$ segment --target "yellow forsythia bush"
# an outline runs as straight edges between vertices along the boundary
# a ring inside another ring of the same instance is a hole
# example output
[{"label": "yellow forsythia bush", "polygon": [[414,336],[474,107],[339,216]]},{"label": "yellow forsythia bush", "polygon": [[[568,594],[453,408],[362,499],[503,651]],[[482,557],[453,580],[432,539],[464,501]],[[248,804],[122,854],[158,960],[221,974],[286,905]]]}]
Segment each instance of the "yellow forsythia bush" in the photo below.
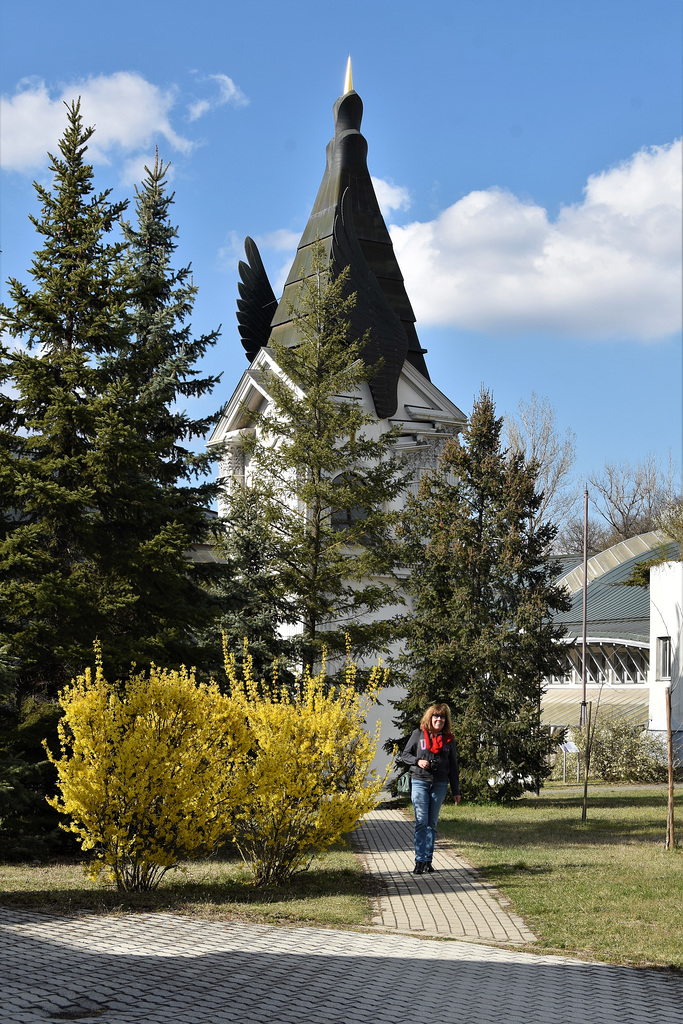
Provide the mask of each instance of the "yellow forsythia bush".
[{"label": "yellow forsythia bush", "polygon": [[334,687],[326,686],[324,665],[319,675],[305,674],[292,691],[274,687],[269,694],[253,677],[250,658],[245,656],[240,675],[234,656],[226,655],[226,668],[233,698],[241,708],[248,724],[251,747],[245,773],[246,792],[242,808],[237,810],[234,823],[235,840],[258,885],[285,882],[298,870],[308,867],[314,854],[324,849],[355,828],[361,816],[372,808],[385,780],[370,769],[379,735],[371,736],[364,727],[365,715],[386,675],[380,667],[374,668],[367,692],[361,696],[355,689],[356,667],[348,660],[345,685]]},{"label": "yellow forsythia bush", "polygon": [[241,763],[250,743],[241,706],[221,693],[215,683],[198,685],[192,672],[162,670],[153,666],[148,673],[133,674],[127,682],[111,685],[105,678],[99,658],[94,674],[90,669],[59,694],[64,716],[59,727],[61,756],[47,755],[57,769],[60,794],[49,802],[71,820],[63,827],[76,833],[83,849],[95,853],[87,869],[95,878],[103,872],[124,892],[154,889],[165,873],[184,859],[210,852],[230,834],[233,808],[244,796]]}]

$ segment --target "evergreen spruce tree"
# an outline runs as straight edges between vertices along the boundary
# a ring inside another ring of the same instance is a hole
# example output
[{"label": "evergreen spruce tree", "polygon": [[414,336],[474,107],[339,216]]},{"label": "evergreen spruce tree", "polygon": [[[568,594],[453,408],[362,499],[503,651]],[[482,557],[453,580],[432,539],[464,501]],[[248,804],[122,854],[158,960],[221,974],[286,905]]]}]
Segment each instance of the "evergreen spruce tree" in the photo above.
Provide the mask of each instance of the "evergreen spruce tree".
[{"label": "evergreen spruce tree", "polygon": [[[125,465],[115,503],[108,510],[106,525],[120,552],[126,552],[129,580],[136,595],[134,642],[126,653],[127,660],[143,660],[134,647],[166,665],[191,664],[213,668],[220,659],[220,632],[209,627],[222,606],[210,593],[210,585],[220,582],[226,591],[228,570],[212,560],[204,563],[188,562],[188,550],[211,539],[212,520],[208,511],[215,498],[218,484],[208,477],[215,455],[193,450],[192,443],[205,437],[221,411],[195,417],[181,404],[208,396],[221,377],[201,374],[197,364],[219,337],[219,329],[194,338],[190,320],[197,289],[192,280],[191,267],[173,268],[178,231],[169,218],[175,194],[166,192],[167,166],[157,156],[136,193],[136,224],[123,223],[130,292],[130,338],[112,365],[132,442],[123,454]],[[207,650],[197,649],[197,636],[205,632]]]},{"label": "evergreen spruce tree", "polygon": [[533,522],[542,497],[536,490],[537,466],[525,463],[522,455],[501,450],[501,419],[497,418],[491,396],[482,390],[462,437],[447,441],[437,470],[423,478],[418,495],[407,507],[404,527],[412,565],[411,590],[414,596],[414,615],[409,625],[406,662],[410,682],[406,698],[397,704],[399,716],[396,722],[406,736],[417,725],[425,708],[438,700],[450,704],[461,765],[463,793],[471,798],[503,800],[513,798],[547,775],[547,755],[553,746],[549,734],[540,727],[541,680],[557,668],[556,642],[562,631],[552,623],[552,612],[568,607],[566,596],[553,584],[554,567],[548,553],[557,528]]},{"label": "evergreen spruce tree", "polygon": [[[400,559],[394,536],[397,515],[388,508],[407,483],[394,449],[395,431],[378,432],[374,415],[364,411],[356,395],[374,372],[361,361],[364,340],[350,337],[349,314],[356,296],[346,294],[348,275],[345,271],[332,280],[322,244],[315,246],[311,274],[302,287],[299,303],[292,311],[301,343],[287,348],[273,340],[270,349],[279,372],[269,372],[263,384],[273,403],[272,410],[254,416],[255,433],[244,445],[249,459],[248,482],[270,541],[268,574],[294,633],[282,646],[291,663],[314,668],[325,647],[331,660],[344,653],[347,634],[355,657],[364,658],[384,649],[395,635],[396,623],[391,617],[370,623],[368,616],[399,602],[396,572]],[[229,501],[229,519],[242,497],[233,493]]]},{"label": "evergreen spruce tree", "polygon": [[[41,216],[31,218],[42,241],[29,271],[33,286],[10,279],[11,306],[0,307],[2,327],[25,346],[4,354],[3,371],[15,390],[12,414],[18,429],[13,450],[0,449],[3,478],[7,478],[4,534],[0,540],[0,645],[17,668],[17,692],[54,692],[80,672],[92,656],[92,642],[99,636],[106,664],[112,673],[124,672],[131,660],[179,662],[190,656],[191,629],[198,617],[203,594],[183,553],[206,534],[201,505],[209,494],[201,486],[184,490],[180,483],[205,466],[179,443],[203,426],[169,410],[190,377],[192,362],[214,336],[194,344],[178,325],[190,312],[193,289],[184,276],[173,276],[168,263],[173,243],[165,222],[167,206],[153,203],[147,183],[138,199],[139,243],[130,229],[127,242],[110,240],[127,204],[111,202],[108,192],[94,193],[92,168],[84,158],[93,129],[84,127],[78,102],[68,107],[68,123],[56,156],[51,156],[52,189],[35,186],[41,205]],[[189,380],[189,393],[202,393],[212,382]]]},{"label": "evergreen spruce tree", "polygon": [[19,666],[18,687],[59,687],[78,671],[102,623],[117,604],[118,594],[108,587],[93,556],[98,490],[92,443],[108,413],[106,395],[109,377],[104,361],[120,350],[127,337],[126,290],[121,262],[123,245],[108,239],[126,205],[109,201],[109,192],[94,193],[92,168],[83,159],[93,130],[83,127],[78,102],[68,107],[68,123],[56,156],[50,155],[53,189],[34,185],[41,207],[40,217],[30,217],[42,241],[29,270],[34,289],[13,278],[8,281],[12,307],[0,306],[0,323],[9,336],[20,340],[25,347],[4,352],[3,373],[16,392],[13,413],[18,432],[13,450],[2,449],[3,469],[9,480],[5,511],[5,532],[0,543],[0,574],[1,644]]},{"label": "evergreen spruce tree", "polygon": [[254,489],[239,487],[231,493],[228,514],[222,517],[214,549],[227,565],[224,579],[213,581],[211,591],[221,607],[218,619],[200,636],[200,641],[209,647],[219,630],[229,651],[236,657],[238,665],[242,667],[246,641],[254,678],[268,682],[273,678],[273,665],[278,662],[277,677],[279,685],[291,682],[292,672],[286,662],[281,627],[296,621],[291,603],[283,593],[279,580],[272,567],[277,558],[280,539],[269,529],[267,519],[262,513],[258,492]]},{"label": "evergreen spruce tree", "polygon": [[[0,344],[0,543],[4,543],[16,523],[15,506],[15,461],[22,445],[15,402],[10,394],[11,374],[9,352],[6,346]],[[13,661],[4,648],[0,648],[0,700],[14,690]],[[3,608],[0,604],[0,633],[3,629]]]}]

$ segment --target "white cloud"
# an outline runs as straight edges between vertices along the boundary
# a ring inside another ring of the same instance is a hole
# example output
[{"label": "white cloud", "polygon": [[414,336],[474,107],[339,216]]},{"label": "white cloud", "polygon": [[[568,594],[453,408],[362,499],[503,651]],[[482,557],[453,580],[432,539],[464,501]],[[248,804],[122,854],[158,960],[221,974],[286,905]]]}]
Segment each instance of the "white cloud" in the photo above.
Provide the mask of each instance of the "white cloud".
[{"label": "white cloud", "polygon": [[188,107],[188,116],[190,121],[196,120],[211,110],[227,104],[239,107],[248,104],[249,100],[241,90],[230,77],[224,74],[209,75],[207,79],[218,84],[217,93],[210,99],[200,99]]},{"label": "white cloud", "polygon": [[224,74],[216,74],[209,77],[218,83],[221,97],[221,103],[232,103],[237,106],[243,106],[248,104],[248,99],[230,77]]},{"label": "white cloud", "polygon": [[[154,152],[138,153],[126,159],[120,164],[119,173],[120,182],[124,185],[139,185],[146,176],[148,168],[153,168],[155,156]],[[169,183],[173,181],[175,176],[175,165],[171,161],[164,179]],[[159,157],[163,159],[165,164],[169,163],[162,152]]]},{"label": "white cloud", "polygon": [[405,187],[396,185],[383,179],[372,177],[372,182],[382,212],[385,216],[392,211],[409,208],[411,201],[410,193]]},{"label": "white cloud", "polygon": [[278,298],[281,296],[294,259],[301,236],[302,231],[294,231],[287,229],[277,229],[266,234],[258,236],[255,240],[262,255],[269,250],[278,253],[286,253],[285,261],[278,260],[278,266],[269,274],[274,292]]},{"label": "white cloud", "polygon": [[[285,275],[287,273],[301,236],[301,231],[294,231],[287,229],[277,229],[255,237],[255,241],[262,257],[270,250],[276,252],[287,252],[289,261]],[[246,260],[244,248],[244,238],[233,230],[229,234],[225,244],[218,252],[219,261],[227,266],[234,266],[240,260]]]},{"label": "white cloud", "polygon": [[246,259],[244,251],[244,238],[238,234],[235,230],[231,230],[228,234],[225,244],[218,249],[217,256],[220,265],[227,269],[234,270],[236,269],[238,261]]},{"label": "white cloud", "polygon": [[110,163],[114,153],[148,153],[155,143],[165,140],[171,148],[187,154],[194,144],[176,132],[171,125],[170,113],[178,98],[174,89],[163,89],[149,82],[139,74],[128,72],[117,72],[111,75],[92,77],[62,87],[52,96],[43,81],[33,79],[23,81],[13,95],[0,97],[1,167],[22,172],[28,172],[45,164],[46,150],[54,152],[66,123],[65,104],[81,97],[81,111],[85,125],[95,125],[96,131],[88,147],[88,158],[96,163]]},{"label": "white cloud", "polygon": [[271,249],[277,251],[284,251],[289,252],[293,255],[296,250],[301,237],[302,232],[285,229],[277,229],[264,235],[259,235],[255,240],[260,250],[263,249]]},{"label": "white cloud", "polygon": [[274,292],[278,299],[282,296],[289,273],[292,268],[293,260],[292,255],[285,260],[276,271],[272,281],[272,285]]},{"label": "white cloud", "polygon": [[190,121],[194,121],[202,116],[211,109],[211,103],[207,100],[199,100],[192,104],[188,108],[188,116]]},{"label": "white cloud", "polygon": [[440,324],[504,334],[544,332],[593,338],[631,338],[645,341],[665,337],[681,327],[681,141],[672,144],[644,149],[622,164],[588,178],[582,202],[563,208],[555,221],[549,220],[546,210],[500,189],[472,192],[444,211],[433,221],[389,229],[418,320],[426,324]]}]

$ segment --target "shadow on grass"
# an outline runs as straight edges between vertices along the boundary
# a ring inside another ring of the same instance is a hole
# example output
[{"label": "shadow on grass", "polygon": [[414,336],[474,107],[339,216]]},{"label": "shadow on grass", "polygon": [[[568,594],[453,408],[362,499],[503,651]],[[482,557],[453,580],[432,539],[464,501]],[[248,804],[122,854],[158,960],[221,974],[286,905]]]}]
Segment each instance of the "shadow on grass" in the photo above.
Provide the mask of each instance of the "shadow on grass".
[{"label": "shadow on grass", "polygon": [[588,822],[584,825],[572,816],[536,824],[528,821],[490,822],[479,820],[469,822],[440,820],[439,831],[444,838],[507,846],[547,846],[568,845],[587,846],[622,845],[626,842],[649,845],[663,839],[664,817],[662,825],[637,821],[632,824],[621,822],[616,826],[613,818],[589,815]]},{"label": "shadow on grass", "polygon": [[496,864],[495,868],[495,872],[497,879],[512,877],[518,878],[521,872],[526,874],[535,876],[552,874],[555,869],[549,866],[530,865],[522,861],[516,861],[511,863],[507,862]]},{"label": "shadow on grass", "polygon": [[587,821],[583,825],[581,821],[582,796],[557,797],[545,795],[541,798],[524,798],[508,806],[464,804],[459,809],[447,806],[442,809],[438,830],[444,838],[505,846],[554,846],[558,845],[597,846],[629,843],[650,845],[663,840],[666,823],[666,793],[636,792],[592,795],[589,791]]},{"label": "shadow on grass", "polygon": [[[624,808],[658,808],[667,803],[667,792],[663,789],[659,792],[645,791],[619,792],[611,794],[603,791],[593,792],[588,788],[588,807],[600,807],[613,809]],[[532,797],[521,798],[515,805],[534,809],[539,807],[560,809],[581,808],[583,800],[583,793],[568,796],[564,795],[550,795],[551,791],[540,798]]]},{"label": "shadow on grass", "polygon": [[[344,868],[335,869],[315,868],[299,873],[287,884],[256,887],[246,869],[233,865],[226,863],[226,869],[236,872],[231,876],[217,880],[209,878],[185,879],[175,871],[167,875],[156,890],[146,893],[123,893],[110,886],[92,888],[85,882],[83,888],[73,884],[73,877],[62,887],[54,881],[49,888],[24,888],[0,893],[0,905],[14,908],[35,909],[63,914],[88,912],[96,913],[156,911],[201,913],[203,909],[212,913],[239,916],[240,910],[266,911],[275,904],[282,906],[298,904],[302,910],[309,903],[327,898],[368,897],[375,895],[376,885],[372,878],[362,872]],[[207,866],[207,874],[216,868]]]}]

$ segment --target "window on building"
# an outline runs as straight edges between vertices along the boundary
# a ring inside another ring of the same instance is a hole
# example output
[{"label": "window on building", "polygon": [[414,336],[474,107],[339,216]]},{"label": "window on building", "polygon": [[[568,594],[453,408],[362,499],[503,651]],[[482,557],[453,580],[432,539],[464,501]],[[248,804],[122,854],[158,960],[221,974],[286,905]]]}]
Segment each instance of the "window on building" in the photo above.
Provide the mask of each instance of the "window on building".
[{"label": "window on building", "polygon": [[671,678],[671,637],[659,637],[657,640],[657,679],[667,679]]},{"label": "window on building", "polygon": [[[339,507],[333,508],[331,515],[331,524],[333,529],[338,530],[348,529],[352,525],[360,521],[367,519],[367,513],[365,509],[359,506],[354,507]],[[332,483],[335,488],[340,490],[358,483],[362,479],[356,474],[348,473],[338,475]]]}]

